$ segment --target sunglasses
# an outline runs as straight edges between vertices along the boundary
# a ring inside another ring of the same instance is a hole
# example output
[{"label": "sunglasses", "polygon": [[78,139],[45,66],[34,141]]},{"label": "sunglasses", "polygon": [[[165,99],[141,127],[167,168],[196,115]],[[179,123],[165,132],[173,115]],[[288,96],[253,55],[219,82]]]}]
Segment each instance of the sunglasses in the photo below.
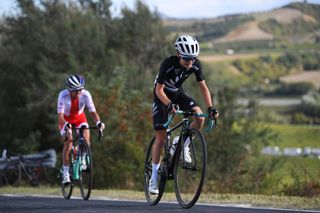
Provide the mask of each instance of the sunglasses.
[{"label": "sunglasses", "polygon": [[179,57],[185,61],[193,61],[197,58],[195,57],[191,57],[179,55],[181,56]]},{"label": "sunglasses", "polygon": [[76,90],[71,90],[71,92],[77,92],[77,93],[82,91],[82,89],[78,89]]}]

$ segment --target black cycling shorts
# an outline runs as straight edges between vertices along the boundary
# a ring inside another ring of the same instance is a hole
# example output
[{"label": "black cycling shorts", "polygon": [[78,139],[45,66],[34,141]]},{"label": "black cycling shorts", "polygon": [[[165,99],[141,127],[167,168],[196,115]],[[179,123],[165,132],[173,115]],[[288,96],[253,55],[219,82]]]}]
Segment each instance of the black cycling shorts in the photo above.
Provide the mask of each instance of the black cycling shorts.
[{"label": "black cycling shorts", "polygon": [[[166,129],[162,126],[168,121],[168,116],[167,109],[166,105],[162,103],[160,99],[154,94],[154,101],[152,109],[154,130],[161,130]],[[179,105],[179,109],[185,111],[189,111],[193,108],[197,106],[198,106],[194,99],[192,98],[188,95],[183,92],[180,93],[175,95],[169,96],[171,95],[167,95],[168,97],[172,102],[172,103],[177,104]]]}]

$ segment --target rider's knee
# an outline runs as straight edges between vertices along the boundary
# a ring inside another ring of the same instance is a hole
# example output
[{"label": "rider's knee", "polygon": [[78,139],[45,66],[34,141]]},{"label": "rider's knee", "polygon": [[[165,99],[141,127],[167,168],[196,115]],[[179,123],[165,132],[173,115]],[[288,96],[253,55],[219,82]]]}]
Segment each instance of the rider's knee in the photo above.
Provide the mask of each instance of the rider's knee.
[{"label": "rider's knee", "polygon": [[66,148],[70,148],[71,150],[72,142],[72,137],[71,139],[67,139],[64,143],[64,145]]},{"label": "rider's knee", "polygon": [[165,142],[166,136],[166,130],[160,130],[156,131],[156,142],[161,143],[159,144],[163,144],[164,140]]},{"label": "rider's knee", "polygon": [[203,126],[204,122],[205,122],[205,118],[203,117],[198,117],[197,116],[196,121],[198,124],[198,125]]}]

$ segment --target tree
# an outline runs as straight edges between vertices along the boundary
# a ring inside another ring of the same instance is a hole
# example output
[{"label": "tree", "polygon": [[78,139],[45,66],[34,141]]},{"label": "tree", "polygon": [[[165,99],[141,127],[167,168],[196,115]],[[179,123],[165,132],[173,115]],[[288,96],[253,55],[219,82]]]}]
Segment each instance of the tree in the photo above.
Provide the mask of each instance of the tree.
[{"label": "tree", "polygon": [[[16,16],[5,17],[4,24],[0,26],[0,70],[0,99],[0,118],[6,122],[1,122],[0,135],[3,141],[0,146],[1,149],[6,148],[15,152],[28,153],[50,148],[54,148],[60,153],[63,144],[60,140],[57,121],[56,104],[59,91],[65,88],[63,81],[69,73],[80,73],[86,78],[86,88],[90,90],[94,98],[96,106],[102,119],[106,122],[107,127],[112,126],[103,143],[97,145],[93,143],[94,159],[104,159],[96,161],[95,172],[96,187],[139,187],[137,183],[142,179],[143,173],[136,173],[143,165],[143,150],[151,136],[140,130],[151,127],[151,98],[153,83],[155,62],[166,55],[167,45],[166,35],[161,23],[156,14],[151,14],[147,7],[138,1],[136,11],[132,12],[126,9],[122,18],[111,19],[109,8],[112,2],[105,0],[94,1],[88,0],[70,1],[66,2],[57,0],[42,1],[38,4],[29,0],[17,0],[19,11]],[[144,27],[138,31],[133,28],[129,29],[122,29],[124,22]],[[122,174],[128,177],[128,181],[117,181]],[[92,140],[96,140],[93,133]],[[112,167],[106,169],[107,164]],[[95,149],[95,145],[100,149]]]}]

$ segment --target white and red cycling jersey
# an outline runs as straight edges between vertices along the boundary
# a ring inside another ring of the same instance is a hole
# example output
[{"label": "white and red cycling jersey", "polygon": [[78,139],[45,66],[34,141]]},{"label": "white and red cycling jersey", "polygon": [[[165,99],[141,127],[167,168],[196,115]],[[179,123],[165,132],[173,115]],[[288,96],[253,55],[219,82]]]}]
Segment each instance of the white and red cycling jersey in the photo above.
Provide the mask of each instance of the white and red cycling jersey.
[{"label": "white and red cycling jersey", "polygon": [[[89,91],[82,89],[81,93],[79,95],[76,99],[71,99],[71,95],[69,90],[65,89],[59,93],[58,101],[57,106],[57,112],[59,113],[63,113],[64,115],[64,119],[71,124],[76,126],[77,127],[81,126],[82,125],[88,125],[86,117],[84,111],[85,107],[87,108],[89,112],[95,112],[96,110],[93,101],[92,97]],[[60,131],[61,131],[63,127],[60,123],[59,127]]]}]

